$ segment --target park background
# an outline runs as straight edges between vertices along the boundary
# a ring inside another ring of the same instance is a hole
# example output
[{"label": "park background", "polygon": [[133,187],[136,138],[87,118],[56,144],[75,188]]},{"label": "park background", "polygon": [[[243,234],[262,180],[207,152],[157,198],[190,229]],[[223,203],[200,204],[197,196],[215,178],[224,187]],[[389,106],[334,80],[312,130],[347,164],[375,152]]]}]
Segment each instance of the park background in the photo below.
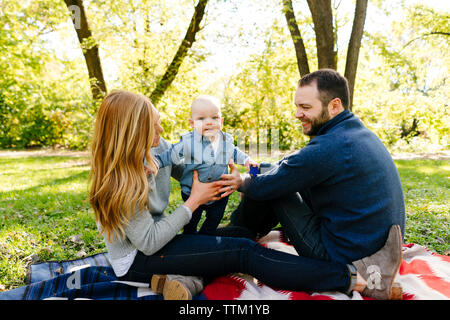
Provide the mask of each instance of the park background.
[{"label": "park background", "polygon": [[[165,139],[176,143],[180,133],[187,131],[190,103],[199,94],[213,94],[223,103],[224,131],[240,129],[249,132],[248,139],[260,140],[257,129],[269,131],[275,129],[279,132],[279,153],[259,154],[256,159],[274,161],[309,142],[294,115],[293,95],[300,75],[324,67],[335,68],[349,79],[352,90],[352,110],[383,142],[396,160],[404,190],[407,215],[405,242],[421,244],[438,253],[448,254],[450,247],[449,179],[450,165],[449,139],[450,123],[448,70],[450,66],[450,5],[447,1],[327,0],[308,1],[304,0],[192,0],[144,1],[122,0],[53,0],[23,1],[1,0],[0,8],[0,291],[23,285],[28,265],[37,261],[71,259],[105,251],[103,242],[96,229],[93,213],[87,201],[89,166],[88,149],[97,108],[102,96],[114,89],[124,89],[148,95],[160,112]],[[169,213],[181,203],[178,184],[172,180],[172,198],[168,209]],[[240,200],[236,192],[231,199],[223,223]]]}]

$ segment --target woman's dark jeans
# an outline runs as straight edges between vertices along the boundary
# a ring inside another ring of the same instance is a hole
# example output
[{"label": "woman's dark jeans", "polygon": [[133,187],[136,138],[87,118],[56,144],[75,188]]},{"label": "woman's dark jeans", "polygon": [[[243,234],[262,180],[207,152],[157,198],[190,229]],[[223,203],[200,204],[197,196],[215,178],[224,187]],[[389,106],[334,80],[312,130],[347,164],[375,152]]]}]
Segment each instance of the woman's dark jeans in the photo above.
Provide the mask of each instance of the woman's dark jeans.
[{"label": "woman's dark jeans", "polygon": [[345,291],[350,285],[350,276],[347,266],[343,264],[297,256],[266,248],[249,239],[243,238],[224,237],[205,235],[188,235],[182,234],[177,236],[161,249],[149,257],[138,251],[134,261],[127,274],[119,279],[128,281],[149,282],[153,274],[176,274],[198,276],[210,279],[236,272],[250,274],[267,285],[275,288],[295,291],[306,290],[332,290]]},{"label": "woman's dark jeans", "polygon": [[[201,234],[214,235],[224,215],[225,209],[227,205],[228,201],[228,196],[209,204],[205,204],[200,206],[192,213],[192,217],[188,224],[185,224],[183,234]],[[203,211],[206,212],[204,221],[199,231],[197,231],[197,226],[201,219]],[[181,191],[181,193],[182,198],[184,202],[190,197]]]}]

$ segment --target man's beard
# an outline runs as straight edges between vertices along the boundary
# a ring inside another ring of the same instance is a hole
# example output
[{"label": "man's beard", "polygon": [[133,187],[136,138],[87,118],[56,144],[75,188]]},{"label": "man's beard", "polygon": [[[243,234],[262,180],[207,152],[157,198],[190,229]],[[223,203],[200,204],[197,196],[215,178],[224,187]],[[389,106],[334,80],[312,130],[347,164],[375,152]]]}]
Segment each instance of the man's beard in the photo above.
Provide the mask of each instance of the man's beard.
[{"label": "man's beard", "polygon": [[306,132],[304,131],[303,133],[308,136],[315,136],[320,129],[324,124],[330,120],[330,116],[327,108],[323,106],[321,112],[318,117],[307,120],[310,122],[310,126],[311,126],[310,130]]}]

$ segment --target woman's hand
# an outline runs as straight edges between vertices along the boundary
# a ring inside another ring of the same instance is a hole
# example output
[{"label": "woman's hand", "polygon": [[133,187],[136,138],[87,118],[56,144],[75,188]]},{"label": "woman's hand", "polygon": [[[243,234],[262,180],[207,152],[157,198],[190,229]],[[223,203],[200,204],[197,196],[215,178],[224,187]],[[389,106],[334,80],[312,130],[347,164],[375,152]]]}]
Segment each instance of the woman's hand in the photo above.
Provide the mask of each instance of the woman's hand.
[{"label": "woman's hand", "polygon": [[219,193],[222,193],[221,198],[225,197],[229,195],[239,188],[241,185],[243,180],[238,170],[234,165],[232,161],[230,160],[229,164],[230,172],[229,174],[224,174],[221,176],[221,180],[220,180],[215,183],[217,183],[222,187],[219,189]]},{"label": "woman's hand", "polygon": [[208,183],[203,183],[198,180],[198,171],[194,169],[193,176],[193,182],[190,195],[184,204],[186,206],[193,212],[195,210],[201,205],[206,203],[210,201],[216,201],[222,199],[218,195],[220,192],[221,185],[218,183],[219,181]]}]

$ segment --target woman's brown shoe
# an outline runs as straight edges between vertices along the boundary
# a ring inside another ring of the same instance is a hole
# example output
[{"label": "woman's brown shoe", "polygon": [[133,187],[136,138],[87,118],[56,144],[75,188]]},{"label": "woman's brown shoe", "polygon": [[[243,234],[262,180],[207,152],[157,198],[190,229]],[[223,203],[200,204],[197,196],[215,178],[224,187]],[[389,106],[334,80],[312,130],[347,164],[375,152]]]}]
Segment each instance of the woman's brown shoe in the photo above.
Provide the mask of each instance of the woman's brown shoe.
[{"label": "woman's brown shoe", "polygon": [[152,276],[151,283],[151,288],[154,293],[158,294],[162,294],[163,292],[163,290],[167,280],[167,275],[159,274],[155,274]]},{"label": "woman's brown shoe", "polygon": [[164,300],[192,300],[192,296],[200,293],[203,289],[203,281],[201,278],[193,276],[173,275],[164,275],[156,274],[152,276],[151,283],[151,287],[154,292],[158,294],[162,294],[164,296]]}]

